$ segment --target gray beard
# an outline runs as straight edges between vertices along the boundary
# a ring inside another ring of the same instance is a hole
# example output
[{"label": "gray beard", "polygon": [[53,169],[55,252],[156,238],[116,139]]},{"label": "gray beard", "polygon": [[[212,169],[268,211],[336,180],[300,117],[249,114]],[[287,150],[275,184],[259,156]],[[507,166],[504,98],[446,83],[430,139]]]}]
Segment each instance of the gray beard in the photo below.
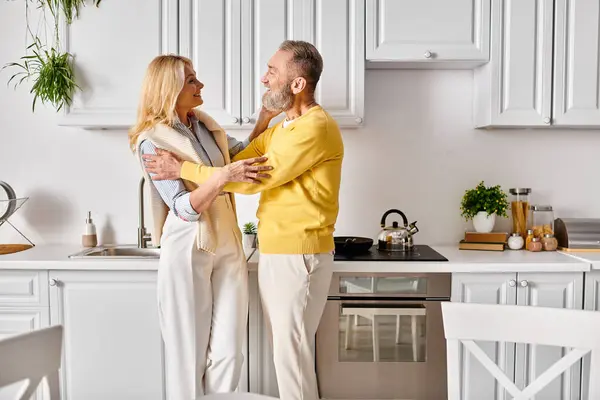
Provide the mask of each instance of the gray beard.
[{"label": "gray beard", "polygon": [[271,91],[265,92],[262,99],[262,102],[265,107],[266,108],[271,111],[276,111],[283,112],[289,110],[293,104],[294,96],[291,91],[291,90],[287,84],[283,89],[277,92]]}]

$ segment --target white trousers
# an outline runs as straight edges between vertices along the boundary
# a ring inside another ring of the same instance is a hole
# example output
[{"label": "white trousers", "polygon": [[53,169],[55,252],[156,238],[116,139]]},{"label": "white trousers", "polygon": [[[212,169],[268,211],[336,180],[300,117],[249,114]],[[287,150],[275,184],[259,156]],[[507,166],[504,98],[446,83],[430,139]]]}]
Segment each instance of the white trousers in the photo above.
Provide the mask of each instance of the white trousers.
[{"label": "white trousers", "polygon": [[232,206],[228,196],[219,196],[212,205],[217,210],[211,214],[222,217],[212,222],[217,239],[217,250],[214,256],[196,248],[196,224],[183,221],[169,212],[161,240],[162,245],[158,277],[158,296],[160,325],[165,347],[166,364],[167,396],[168,400],[193,400],[204,394],[235,391],[238,386],[243,359],[242,348],[246,330],[248,301],[247,266]]},{"label": "white trousers", "polygon": [[280,400],[318,400],[318,392],[313,354],[314,339],[326,302],[332,276],[333,254],[300,255],[260,254],[258,276],[260,293],[267,325],[272,335],[275,372],[277,377]]}]

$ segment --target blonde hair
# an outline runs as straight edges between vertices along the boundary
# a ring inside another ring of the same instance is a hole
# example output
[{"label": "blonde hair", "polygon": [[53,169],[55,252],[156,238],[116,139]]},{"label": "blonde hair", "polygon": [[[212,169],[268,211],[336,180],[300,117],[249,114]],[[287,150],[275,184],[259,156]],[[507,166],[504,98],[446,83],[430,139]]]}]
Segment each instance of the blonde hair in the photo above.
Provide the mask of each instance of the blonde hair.
[{"label": "blonde hair", "polygon": [[128,131],[129,143],[132,151],[136,152],[136,144],[138,137],[142,132],[150,129],[159,124],[164,124],[169,126],[173,126],[176,116],[175,109],[178,97],[184,85],[184,65],[192,65],[191,60],[185,57],[177,55],[161,55],[154,58],[147,68],[142,87],[140,99],[137,112],[137,123]]}]

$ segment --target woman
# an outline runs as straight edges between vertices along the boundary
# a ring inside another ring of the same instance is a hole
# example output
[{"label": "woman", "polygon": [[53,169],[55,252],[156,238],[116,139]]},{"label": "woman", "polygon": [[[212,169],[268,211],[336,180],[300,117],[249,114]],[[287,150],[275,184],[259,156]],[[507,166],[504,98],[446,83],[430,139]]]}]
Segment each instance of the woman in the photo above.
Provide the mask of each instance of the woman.
[{"label": "woman", "polygon": [[245,258],[241,243],[241,235],[237,223],[233,195],[221,191],[227,182],[251,181],[270,176],[264,173],[269,167],[251,165],[266,159],[254,159],[230,164],[230,159],[240,151],[266,127],[260,117],[255,130],[246,141],[240,142],[227,136],[218,124],[207,115],[195,108],[203,103],[201,95],[202,83],[197,80],[191,61],[184,57],[173,55],[157,56],[150,64],[144,79],[136,124],[129,133],[130,146],[137,156],[147,181],[151,181],[151,176],[145,171],[142,155],[156,153],[163,149],[173,152],[183,159],[198,163],[203,169],[220,168],[205,183],[199,186],[188,181],[176,180],[152,181],[150,188],[151,207],[154,220],[152,232],[154,244],[162,246],[158,275],[158,297],[160,326],[165,345],[167,378],[167,392],[170,399],[192,400],[203,394],[234,391],[238,385],[243,358],[242,347],[247,317],[247,274]]}]

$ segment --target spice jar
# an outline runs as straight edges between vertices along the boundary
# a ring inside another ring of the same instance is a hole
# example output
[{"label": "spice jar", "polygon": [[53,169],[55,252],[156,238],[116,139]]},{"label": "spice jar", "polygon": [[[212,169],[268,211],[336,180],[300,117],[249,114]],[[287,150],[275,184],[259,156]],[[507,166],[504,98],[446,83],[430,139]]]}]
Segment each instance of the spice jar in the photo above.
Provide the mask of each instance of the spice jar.
[{"label": "spice jar", "polygon": [[533,237],[529,243],[527,250],[534,252],[538,252],[542,250],[543,246],[540,240],[541,239],[537,237]]},{"label": "spice jar", "polygon": [[524,240],[518,232],[515,232],[511,234],[511,235],[508,239],[508,247],[513,250],[518,250],[522,249],[524,244]]},{"label": "spice jar", "polygon": [[526,236],[528,214],[529,210],[529,196],[531,192],[531,188],[510,188],[509,192],[511,196],[511,204],[512,226],[512,232],[518,232],[522,237]]},{"label": "spice jar", "polygon": [[534,236],[533,234],[533,230],[529,229],[525,232],[527,232],[527,235],[525,239],[525,248],[527,249],[529,248],[529,244]]},{"label": "spice jar", "polygon": [[547,233],[543,235],[545,236],[542,240],[543,250],[548,251],[554,251],[557,249],[558,245],[557,239],[551,234]]},{"label": "spice jar", "polygon": [[530,216],[531,228],[533,231],[535,237],[542,239],[545,234],[550,234],[554,235],[554,216],[552,208],[550,205],[531,205],[530,208]]}]

